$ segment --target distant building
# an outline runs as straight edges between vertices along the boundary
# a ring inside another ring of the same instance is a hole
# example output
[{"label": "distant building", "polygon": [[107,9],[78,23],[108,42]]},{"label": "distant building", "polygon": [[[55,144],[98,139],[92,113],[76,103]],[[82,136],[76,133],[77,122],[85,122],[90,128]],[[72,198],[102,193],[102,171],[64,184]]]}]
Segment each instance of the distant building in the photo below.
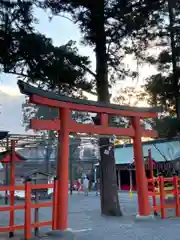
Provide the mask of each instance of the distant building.
[{"label": "distant building", "polygon": [[[154,167],[154,174],[159,174],[157,173],[167,171],[171,172],[175,170],[180,172],[180,139],[172,139],[170,140],[164,139],[162,140],[153,140],[142,143],[143,154],[144,158],[146,173],[147,177],[149,177],[149,170],[148,153],[148,149],[151,149],[151,151]],[[130,188],[136,190],[136,183],[135,168],[134,161],[133,144],[120,144],[115,147],[115,158],[117,177],[117,184],[120,190],[129,190]],[[97,162],[96,166],[97,168],[99,164]]]},{"label": "distant building", "polygon": [[[149,176],[148,151],[148,149],[151,149],[151,152],[155,171],[154,169],[155,175],[162,171],[172,171],[175,169],[180,172],[180,139],[173,139],[169,140],[165,139],[163,140],[155,140],[144,142],[142,144],[143,152],[145,163],[146,174],[148,178]],[[115,156],[117,175],[117,183],[119,188],[126,190],[131,189],[136,189],[136,182],[134,162],[133,144],[122,145],[116,146],[115,151]]]},{"label": "distant building", "polygon": [[[148,155],[148,149],[151,149],[152,157],[156,162],[171,161],[175,159],[179,156],[180,156],[180,140],[176,139],[169,140],[165,139],[161,140],[155,140],[144,142],[142,144],[144,157]],[[116,146],[115,150],[115,154],[116,164],[128,164],[133,163],[134,159],[133,152],[133,144],[124,144],[126,145],[122,145]]]},{"label": "distant building", "polygon": [[[180,168],[180,139],[175,139],[169,140],[165,139],[163,140],[155,140],[147,141],[142,143],[144,159],[146,165],[148,154],[148,149],[151,149],[152,157],[154,161],[154,168],[157,169],[163,168],[167,163],[173,163],[173,165],[176,169]],[[20,179],[24,175],[30,172],[34,171],[38,171],[50,174],[54,175],[56,171],[56,159],[57,153],[56,149],[53,149],[48,159],[49,165],[49,170],[50,171],[46,172],[47,168],[45,166],[45,157],[46,151],[45,146],[40,145],[35,147],[27,147],[16,150],[28,160],[22,163],[18,163],[16,167],[16,176]],[[124,189],[132,187],[136,188],[135,171],[134,166],[133,143],[129,144],[120,144],[115,147],[115,158],[117,174],[117,183],[120,189]],[[79,176],[83,172],[87,173],[93,169],[95,163],[98,163],[99,157],[99,148],[96,141],[92,141],[89,137],[89,139],[83,139],[80,146],[76,150],[71,159],[72,163],[73,171],[78,173]],[[1,169],[0,173],[0,180],[4,178],[4,172]],[[147,174],[148,177],[148,166],[146,166]],[[2,166],[0,163],[0,170]]]}]

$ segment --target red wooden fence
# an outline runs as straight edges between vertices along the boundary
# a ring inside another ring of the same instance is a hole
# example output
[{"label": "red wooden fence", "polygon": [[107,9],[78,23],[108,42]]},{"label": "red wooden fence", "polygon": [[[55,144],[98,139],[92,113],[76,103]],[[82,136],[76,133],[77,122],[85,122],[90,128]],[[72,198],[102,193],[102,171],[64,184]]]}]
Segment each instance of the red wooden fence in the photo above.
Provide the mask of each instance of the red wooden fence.
[{"label": "red wooden fence", "polygon": [[[162,220],[163,219],[166,218],[166,209],[170,208],[176,210],[176,216],[180,216],[180,201],[179,197],[180,192],[179,187],[180,178],[179,178],[176,176],[169,178],[165,178],[161,176],[157,178],[155,178],[147,179],[148,183],[152,183],[153,187],[156,183],[158,187],[158,191],[154,186],[153,189],[153,191],[148,193],[150,197],[151,195],[152,197],[153,201],[152,207],[152,211],[155,212],[160,211]],[[166,197],[169,193],[170,194],[174,195],[173,199],[173,203],[166,203]],[[171,183],[173,187],[173,189],[171,190],[166,190],[165,187],[165,183]],[[158,196],[160,200],[160,204],[158,205],[156,199]]]},{"label": "red wooden fence", "polygon": [[[57,210],[57,190],[58,180],[54,180],[54,184],[44,184],[32,185],[30,181],[26,181],[25,186],[0,186],[0,191],[6,191],[13,192],[18,190],[23,191],[25,191],[25,200],[24,204],[20,205],[16,205],[2,206],[0,208],[0,212],[3,211],[8,211],[13,214],[10,214],[9,226],[4,227],[0,227],[0,232],[6,232],[13,233],[17,230],[24,230],[24,236],[27,240],[31,239],[32,229],[33,228],[37,228],[35,229],[45,226],[51,226],[55,231],[56,227],[57,215],[56,216]],[[33,203],[31,199],[32,193],[31,195],[32,190],[36,189],[49,189],[47,188],[52,188],[54,189],[53,193],[53,202],[47,202]],[[52,215],[52,219],[48,221],[42,222],[32,222],[31,215],[31,210],[34,209],[41,208],[44,207],[53,207]],[[15,225],[14,223],[14,212],[17,210],[24,210],[24,224],[22,225]]]},{"label": "red wooden fence", "polygon": [[[24,204],[20,205],[1,206],[0,208],[0,212],[8,211],[12,214],[10,214],[9,226],[4,227],[0,227],[0,232],[6,232],[13,233],[17,230],[24,230],[24,236],[26,240],[31,239],[32,232],[32,228],[39,228],[45,226],[51,226],[53,230],[56,230],[57,216],[57,188],[59,180],[55,180],[53,184],[43,184],[33,185],[30,181],[26,181],[24,186],[0,186],[0,191],[6,191],[13,192],[18,190],[25,191],[25,200]],[[154,186],[156,182],[159,187],[157,192],[155,187],[153,187],[153,192],[149,192],[149,196],[151,196],[153,200],[152,209],[150,209],[154,212],[160,211],[162,219],[166,218],[166,209],[171,208],[176,210],[176,216],[180,216],[179,184],[180,180],[177,176],[170,178],[164,178],[161,176],[157,178],[153,178],[146,180]],[[50,188],[54,188],[53,195],[53,201],[47,202],[33,203],[31,199],[31,194],[32,190],[43,189],[47,189]],[[32,222],[31,213],[32,209],[42,208],[43,207],[52,207],[52,217],[49,221],[41,222]],[[16,210],[24,210],[24,224],[20,225],[14,225],[14,214]],[[170,204],[165,202],[165,198],[167,194],[174,194],[174,202]],[[170,182],[174,188],[171,190],[165,190],[165,183]],[[160,204],[158,205],[156,199],[158,196],[160,200]]]}]

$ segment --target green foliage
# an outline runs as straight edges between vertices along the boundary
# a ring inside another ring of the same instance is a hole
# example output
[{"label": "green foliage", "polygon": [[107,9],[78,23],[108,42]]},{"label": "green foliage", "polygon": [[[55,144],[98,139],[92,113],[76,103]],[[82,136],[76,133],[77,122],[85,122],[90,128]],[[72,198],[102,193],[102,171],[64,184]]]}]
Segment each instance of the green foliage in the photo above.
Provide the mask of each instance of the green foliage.
[{"label": "green foliage", "polygon": [[[39,88],[51,90],[55,92],[71,96],[83,97],[83,93],[82,90],[91,91],[93,84],[86,76],[90,62],[88,58],[80,55],[74,41],[70,41],[66,44],[58,47],[54,46],[51,39],[40,33],[35,31],[35,29],[31,26],[38,20],[33,17],[33,6],[38,2],[32,1],[28,1],[21,0],[12,2],[5,1],[1,1],[0,6],[1,7],[0,14],[0,43],[1,47],[0,52],[0,70],[6,73],[14,74],[24,81],[31,83]],[[58,113],[55,109],[44,107],[39,107],[29,104],[26,99],[23,105],[24,124],[27,130],[28,128],[29,119],[33,117],[48,119],[51,118],[57,118]]]},{"label": "green foliage", "polygon": [[155,120],[153,124],[153,128],[157,131],[159,135],[158,138],[166,138],[171,139],[171,138],[179,136],[180,132],[180,120],[176,118],[172,117],[163,117],[165,118],[155,119]]},{"label": "green foliage", "polygon": [[180,63],[180,46],[179,42],[180,38],[180,24],[179,19],[180,15],[179,6],[179,1],[165,0],[167,1],[160,1],[158,12],[158,22],[154,15],[153,18],[156,22],[156,32],[152,32],[153,28],[151,25],[147,34],[149,45],[158,48],[158,54],[144,54],[144,52],[140,54],[142,58],[152,64],[154,64],[157,70],[157,74],[150,76],[147,80],[145,87],[147,91],[151,96],[151,104],[163,106],[165,111],[167,111],[171,114],[176,114],[179,119],[180,115],[180,96],[179,92],[180,88],[179,82],[180,74],[179,61]]},{"label": "green foliage", "polygon": [[[112,81],[109,83],[113,83],[119,79],[124,79],[125,76],[136,77],[137,73],[126,68],[122,61],[126,54],[136,53],[137,50],[142,50],[146,44],[144,37],[149,25],[149,21],[154,25],[156,24],[151,21],[151,16],[157,9],[159,5],[158,1],[152,1],[142,0],[140,4],[138,0],[130,1],[129,0],[123,1],[117,1],[113,0],[109,1],[90,1],[79,1],[65,0],[55,1],[45,0],[43,4],[39,4],[46,9],[50,9],[53,15],[57,15],[65,17],[71,17],[72,21],[79,26],[82,34],[82,42],[93,47],[98,59],[97,53],[101,46],[101,54],[105,54],[102,60],[108,67],[109,79]],[[136,37],[138,33],[138,39]]]},{"label": "green foliage", "polygon": [[51,39],[35,31],[32,26],[36,20],[33,16],[33,5],[37,2],[33,1],[26,1],[21,0],[11,3],[2,0],[0,4],[1,9],[0,14],[0,43],[1,47],[0,52],[0,67],[2,72],[14,74],[23,80],[32,83],[41,88],[48,89],[52,89],[65,92],[71,94],[73,90],[77,91],[77,94],[81,94],[82,89],[88,90],[92,88],[92,84],[85,78],[86,70],[90,63],[87,57],[80,56],[74,42],[70,41],[66,44],[59,47],[54,46]]},{"label": "green foliage", "polygon": [[174,99],[175,94],[175,90],[173,84],[173,80],[172,73],[168,74],[170,75],[165,76],[164,77],[162,73],[157,73],[159,74],[153,75],[148,79],[147,78],[146,89],[148,93],[149,93],[151,97],[149,101],[151,105],[157,106],[155,105],[163,106],[164,110],[164,111],[168,112],[172,115],[176,114],[175,113],[175,97]]},{"label": "green foliage", "polygon": [[34,20],[34,18],[32,14],[32,3],[31,3],[27,1],[17,1],[19,2],[14,1],[12,2],[4,0],[0,2],[0,42],[1,46],[0,53],[0,64],[4,72],[8,72],[13,69],[17,66],[17,63],[21,63],[22,59],[19,54],[20,50],[20,41],[23,41],[22,36],[22,35],[26,35],[32,33],[33,27],[32,29],[32,24]]},{"label": "green foliage", "polygon": [[131,87],[127,87],[125,88],[121,88],[117,91],[117,95],[113,98],[113,102],[120,105],[137,106],[139,104],[143,102],[143,104],[147,104],[148,102],[149,97],[147,93],[145,92],[143,88]]}]

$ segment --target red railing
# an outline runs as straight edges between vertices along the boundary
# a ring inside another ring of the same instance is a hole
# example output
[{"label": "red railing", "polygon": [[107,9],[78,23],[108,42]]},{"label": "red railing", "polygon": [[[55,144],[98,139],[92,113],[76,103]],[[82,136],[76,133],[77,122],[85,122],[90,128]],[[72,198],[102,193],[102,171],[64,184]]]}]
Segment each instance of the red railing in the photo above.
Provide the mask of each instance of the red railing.
[{"label": "red railing", "polygon": [[[157,178],[155,178],[147,179],[148,183],[152,183],[153,187],[153,191],[151,192],[149,192],[149,196],[152,196],[153,203],[152,206],[152,211],[155,212],[160,211],[162,220],[163,219],[166,218],[166,209],[170,208],[176,210],[176,216],[180,216],[180,201],[179,197],[180,192],[179,188],[179,184],[178,184],[180,180],[177,176],[169,178],[165,178],[161,176]],[[169,193],[170,194],[174,195],[174,199],[173,203],[166,203],[166,197]],[[173,189],[171,190],[166,190],[165,187],[165,183],[171,183],[173,187]],[[159,197],[160,203],[158,206],[156,197]],[[157,187],[155,187],[155,182],[157,185]]]},{"label": "red railing", "polygon": [[[51,226],[55,231],[56,227],[57,215],[56,216],[57,210],[57,202],[56,204],[57,198],[57,188],[58,180],[55,180],[53,184],[44,184],[32,185],[30,181],[26,181],[24,186],[0,186],[0,191],[9,191],[9,192],[13,191],[13,192],[18,190],[23,191],[25,191],[25,200],[24,204],[20,205],[1,206],[0,208],[0,212],[3,211],[8,211],[13,213],[13,214],[10,214],[9,225],[10,226],[4,227],[0,227],[0,232],[6,232],[13,233],[17,230],[24,230],[24,235],[25,239],[31,239],[32,232],[32,228],[36,228],[37,229],[41,227],[47,226]],[[31,214],[31,210],[34,209],[38,209],[43,207],[53,207],[52,214],[52,218],[50,221],[40,222],[32,222]],[[48,188],[53,188],[53,202],[43,202],[33,203],[31,199],[32,194],[32,190],[45,189],[50,189]],[[14,222],[14,214],[15,210],[24,210],[24,224],[20,225],[15,225]]]}]

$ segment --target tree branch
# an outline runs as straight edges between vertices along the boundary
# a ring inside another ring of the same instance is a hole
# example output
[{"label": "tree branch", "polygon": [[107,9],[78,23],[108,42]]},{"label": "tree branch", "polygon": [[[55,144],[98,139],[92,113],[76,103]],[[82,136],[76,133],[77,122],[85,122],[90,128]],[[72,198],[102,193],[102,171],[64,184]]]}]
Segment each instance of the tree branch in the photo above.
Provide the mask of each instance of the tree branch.
[{"label": "tree branch", "polygon": [[97,96],[97,93],[93,91],[89,90],[83,90],[83,91],[93,95],[96,96]]},{"label": "tree branch", "polygon": [[[64,18],[70,21],[74,24],[78,23],[76,22],[78,21],[75,21],[72,19],[66,16],[59,14],[58,15],[59,17]],[[51,21],[53,17],[54,16],[49,16],[49,20]]]},{"label": "tree branch", "polygon": [[162,156],[167,163],[168,159],[166,157],[160,150],[156,145],[157,144],[153,144],[153,145],[155,148],[160,154]]},{"label": "tree branch", "polygon": [[94,77],[96,78],[97,75],[91,70],[87,67],[85,65],[81,64],[80,67],[81,67],[89,73]]},{"label": "tree branch", "polygon": [[[8,72],[8,74],[12,74],[23,77],[28,78],[29,76],[25,74],[21,73],[13,72]],[[83,91],[93,95],[96,96],[97,96],[97,93],[93,91],[89,90],[86,90],[82,89]],[[73,89],[76,91],[76,90],[74,87]],[[39,85],[38,87],[40,87],[40,82]],[[94,74],[93,71],[92,74]],[[84,67],[86,68],[85,65]],[[91,71],[90,69],[89,71]]]},{"label": "tree branch", "polygon": [[28,75],[21,73],[13,72],[9,71],[9,72],[6,73],[9,74],[13,74],[18,76],[25,77],[25,78],[30,77]]},{"label": "tree branch", "polygon": [[[87,93],[91,94],[95,96],[97,96],[97,93],[93,91],[89,90],[85,90],[83,89],[81,90]],[[71,89],[75,90],[73,91],[77,91],[76,87],[75,87]]]}]

